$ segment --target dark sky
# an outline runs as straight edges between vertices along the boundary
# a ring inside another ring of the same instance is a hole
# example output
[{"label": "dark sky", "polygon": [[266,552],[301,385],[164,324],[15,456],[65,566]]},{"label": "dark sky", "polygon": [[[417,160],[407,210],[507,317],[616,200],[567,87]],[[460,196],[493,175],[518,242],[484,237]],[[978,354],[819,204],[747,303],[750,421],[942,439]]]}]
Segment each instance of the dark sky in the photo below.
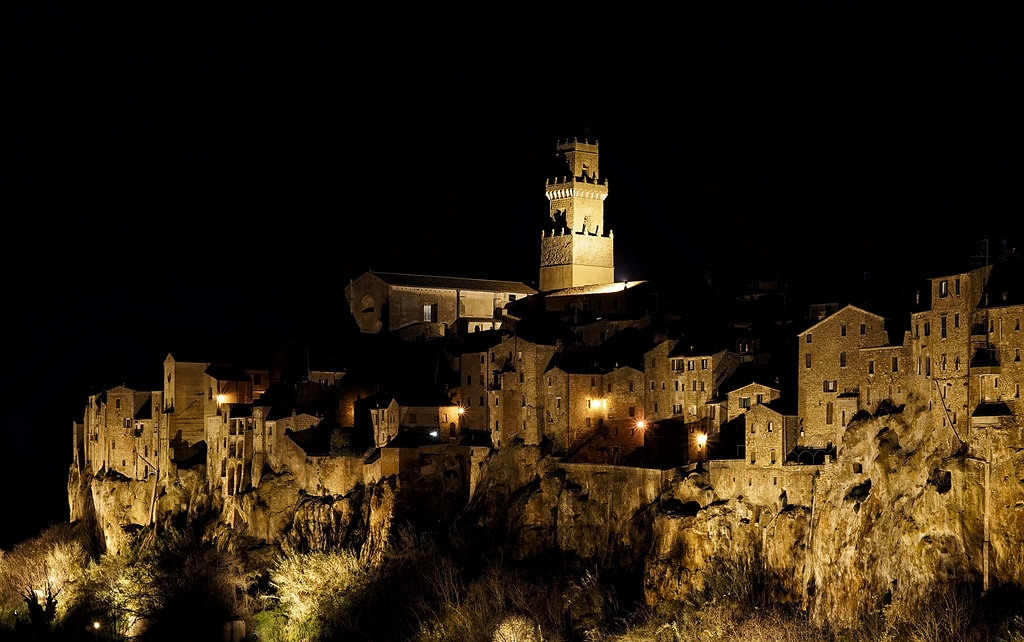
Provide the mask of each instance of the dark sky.
[{"label": "dark sky", "polygon": [[63,494],[72,420],[79,419],[89,386],[109,387],[159,368],[164,334],[186,330],[289,333],[315,310],[341,310],[342,285],[368,268],[533,281],[547,209],[542,190],[557,139],[575,135],[601,140],[601,173],[611,182],[605,220],[616,236],[617,277],[635,279],[715,269],[741,273],[822,274],[841,269],[895,272],[964,269],[978,238],[1021,238],[1023,59],[1010,15],[830,7],[783,13],[678,9],[671,14],[551,8],[539,13],[491,6],[473,15],[432,6],[412,15],[396,8],[338,9],[321,13],[266,7],[114,11],[28,6],[4,14],[4,178],[2,192],[8,242],[2,265],[8,303],[0,445],[18,464],[17,524],[0,533],[0,547],[68,514]]}]

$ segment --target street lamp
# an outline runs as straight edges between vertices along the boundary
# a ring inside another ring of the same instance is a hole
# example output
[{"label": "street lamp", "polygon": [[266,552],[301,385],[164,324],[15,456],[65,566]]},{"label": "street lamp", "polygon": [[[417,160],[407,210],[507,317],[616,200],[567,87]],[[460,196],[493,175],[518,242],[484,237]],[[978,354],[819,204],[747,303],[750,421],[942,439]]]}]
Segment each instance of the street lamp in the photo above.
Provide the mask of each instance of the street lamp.
[{"label": "street lamp", "polygon": [[[697,435],[698,453],[698,461],[702,460],[700,456],[704,450],[707,440],[707,433],[701,433]],[[706,453],[703,458],[706,462]]]}]

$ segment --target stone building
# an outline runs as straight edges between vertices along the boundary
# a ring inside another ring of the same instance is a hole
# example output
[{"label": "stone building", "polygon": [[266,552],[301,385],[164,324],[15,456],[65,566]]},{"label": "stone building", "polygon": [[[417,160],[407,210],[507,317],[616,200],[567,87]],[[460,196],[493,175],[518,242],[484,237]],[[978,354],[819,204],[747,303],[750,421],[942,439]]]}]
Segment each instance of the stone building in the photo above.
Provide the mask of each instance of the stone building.
[{"label": "stone building", "polygon": [[549,367],[545,374],[545,391],[544,436],[552,441],[554,453],[565,454],[573,452],[604,431],[605,416],[604,369],[589,363],[562,361]]},{"label": "stone building", "polygon": [[849,305],[798,334],[800,361],[798,369],[798,412],[802,430],[801,445],[820,448],[837,443],[845,427],[860,407],[860,390],[872,355],[864,350],[889,345],[883,317]]},{"label": "stone building", "polygon": [[136,391],[124,386],[118,386],[89,397],[81,424],[75,423],[76,438],[75,463],[80,471],[88,468],[95,472],[103,470],[116,472],[131,479],[144,480],[152,474],[160,475],[167,470],[166,432],[161,422],[160,405],[161,392]]},{"label": "stone building", "polygon": [[555,353],[557,346],[535,341],[516,335],[509,335],[488,351],[484,364],[489,370],[486,410],[488,417],[486,425],[491,429],[494,445],[507,444],[514,439],[523,439],[525,443],[532,445],[540,444],[542,438],[541,424],[546,412],[545,372]]},{"label": "stone building", "polygon": [[[667,360],[661,360],[649,364],[651,371],[662,377],[671,376],[672,414],[682,416],[687,423],[705,422],[714,427],[720,427],[725,419],[721,414],[721,406],[718,400],[722,392],[721,387],[742,363],[741,356],[731,350],[719,349],[704,349],[684,343],[676,343],[667,356]],[[663,388],[663,379],[651,380],[655,394]],[[657,366],[662,361],[666,361],[665,366]],[[653,412],[653,404],[648,403]]]},{"label": "stone building", "polygon": [[370,271],[353,280],[344,289],[349,308],[360,330],[365,333],[398,332],[403,338],[412,339],[419,337],[443,337],[451,333],[463,334],[503,328],[509,305],[537,292],[520,282],[377,272]]},{"label": "stone building", "polygon": [[784,414],[774,403],[767,402],[751,406],[745,413],[745,457],[751,466],[770,467],[781,467],[789,454],[798,444],[798,418],[794,415]]},{"label": "stone building", "polygon": [[548,198],[552,228],[541,233],[540,260],[540,290],[543,292],[599,283],[613,283],[615,279],[615,263],[612,232],[604,226],[604,201],[608,196],[608,183],[599,176],[597,142],[567,141],[557,145],[558,158],[564,162],[565,174],[548,181],[543,194]]},{"label": "stone building", "polygon": [[780,397],[781,390],[756,382],[752,382],[725,393],[725,403],[721,409],[720,416],[724,416],[724,422],[731,421],[743,415],[756,406],[772,402]]}]

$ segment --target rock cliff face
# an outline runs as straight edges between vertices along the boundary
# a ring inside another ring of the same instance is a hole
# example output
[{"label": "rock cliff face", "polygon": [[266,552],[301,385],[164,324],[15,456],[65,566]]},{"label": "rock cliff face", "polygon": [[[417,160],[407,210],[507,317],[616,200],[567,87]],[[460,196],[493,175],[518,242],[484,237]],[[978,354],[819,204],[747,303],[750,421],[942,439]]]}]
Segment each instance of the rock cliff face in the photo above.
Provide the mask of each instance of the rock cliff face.
[{"label": "rock cliff face", "polygon": [[1024,459],[1015,439],[1006,439],[989,453],[985,431],[1007,433],[1001,428],[978,429],[969,448],[951,431],[937,430],[922,408],[855,421],[846,431],[837,462],[815,472],[811,506],[756,505],[740,497],[724,497],[691,476],[661,497],[654,523],[653,544],[647,563],[646,593],[649,600],[681,600],[725,564],[759,564],[773,580],[776,599],[802,602],[815,623],[855,624],[884,602],[912,609],[930,599],[939,588],[964,583],[980,587],[985,583],[986,460],[968,453],[983,452],[993,471],[989,478],[989,586],[1024,587]]},{"label": "rock cliff face", "polygon": [[360,548],[374,556],[385,546],[394,510],[394,480],[384,480],[369,489],[360,484],[349,494],[341,497],[308,495],[299,488],[291,474],[266,474],[258,488],[250,492],[222,499],[208,493],[203,470],[199,469],[177,471],[157,485],[154,475],[145,481],[129,480],[116,475],[95,476],[88,471],[80,474],[73,469],[68,483],[72,521],[81,520],[92,525],[103,552],[116,553],[129,543],[133,534],[153,523],[161,523],[171,515],[194,516],[212,511],[219,515],[219,522],[232,533],[276,544],[283,550],[326,550],[332,548]]},{"label": "rock cliff face", "polygon": [[[800,485],[800,494],[758,489],[740,479],[747,462],[716,463],[666,471],[559,462],[537,448],[516,443],[495,452],[480,464],[444,453],[420,459],[419,464],[371,486],[360,484],[345,496],[316,496],[305,493],[290,473],[266,474],[253,491],[221,500],[207,495],[201,470],[180,471],[159,489],[150,483],[72,473],[68,486],[73,519],[92,519],[108,550],[119,550],[132,532],[171,513],[216,510],[231,530],[293,550],[360,548],[362,560],[380,560],[395,521],[456,534],[456,544],[484,555],[520,559],[539,558],[553,553],[613,572],[644,574],[643,591],[648,602],[682,601],[730,568],[756,569],[772,599],[801,604],[817,624],[853,625],[884,602],[911,608],[930,599],[937,587],[965,583],[977,586],[1024,588],[1024,439],[1016,425],[977,426],[967,434],[936,426],[926,407],[908,407],[899,413],[859,417],[847,427],[835,461],[822,466],[784,466],[778,477]],[[750,465],[751,479],[768,479],[764,471]],[[470,498],[468,480],[471,470],[477,482]],[[715,466],[728,470],[729,484]],[[717,489],[710,480],[724,480]]]},{"label": "rock cliff face", "polygon": [[692,468],[665,472],[660,480],[644,486],[646,471],[562,464],[527,446],[505,448],[488,459],[466,516],[495,552],[523,559],[556,550],[605,567],[644,568],[644,593],[649,603],[683,600],[727,569],[754,568],[774,600],[801,604],[817,624],[854,625],[885,602],[911,609],[930,600],[938,589],[964,583],[980,588],[985,585],[986,491],[988,487],[988,587],[1024,587],[1024,458],[1019,431],[1015,426],[975,427],[970,435],[937,426],[925,408],[907,408],[899,413],[857,418],[847,429],[836,461],[824,466],[786,466],[787,475],[808,475],[809,502],[790,504],[784,493],[771,502],[752,500],[772,493],[751,493],[749,498],[711,486],[709,474]]}]

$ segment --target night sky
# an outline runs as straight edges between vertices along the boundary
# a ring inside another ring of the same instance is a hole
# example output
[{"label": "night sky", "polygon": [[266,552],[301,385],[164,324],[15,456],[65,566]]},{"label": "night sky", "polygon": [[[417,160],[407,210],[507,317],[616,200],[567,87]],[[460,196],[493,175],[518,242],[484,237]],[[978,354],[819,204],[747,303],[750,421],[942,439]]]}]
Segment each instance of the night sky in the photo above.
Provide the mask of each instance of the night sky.
[{"label": "night sky", "polygon": [[71,428],[93,388],[154,385],[172,335],[214,333],[282,340],[310,321],[344,314],[343,285],[367,269],[534,281],[547,204],[543,194],[557,140],[573,136],[601,141],[601,173],[611,183],[605,220],[616,236],[617,278],[690,278],[701,271],[740,278],[818,276],[844,271],[927,276],[966,269],[979,238],[1021,243],[1024,58],[1011,16],[979,13],[918,13],[848,7],[777,13],[743,11],[603,14],[596,8],[553,7],[519,15],[506,5],[470,15],[432,6],[411,14],[392,7],[303,14],[291,8],[98,10],[32,6],[3,10],[4,180],[7,249],[3,256],[7,343],[3,358],[0,451],[14,463],[10,519],[0,520],[0,548],[67,517],[66,472],[71,456]]}]

